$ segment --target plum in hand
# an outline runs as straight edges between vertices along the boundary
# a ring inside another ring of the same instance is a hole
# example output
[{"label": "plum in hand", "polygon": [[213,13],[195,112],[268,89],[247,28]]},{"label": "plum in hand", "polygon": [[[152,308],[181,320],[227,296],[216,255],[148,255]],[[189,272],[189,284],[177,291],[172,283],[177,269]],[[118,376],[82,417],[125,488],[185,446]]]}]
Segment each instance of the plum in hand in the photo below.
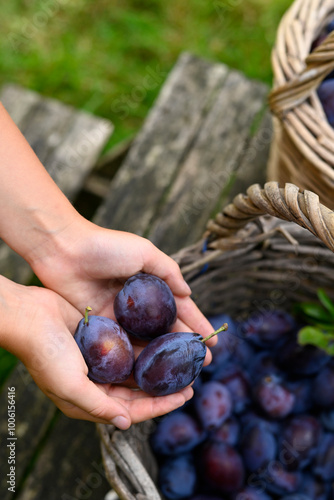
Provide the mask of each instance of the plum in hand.
[{"label": "plum in hand", "polygon": [[205,344],[207,340],[221,331],[226,330],[229,325],[225,324],[220,328],[204,339],[200,334],[191,332],[184,332],[168,333],[156,338],[147,344],[136,360],[134,368],[134,378],[137,384],[143,391],[152,396],[161,396],[174,393],[184,388],[194,381],[202,370],[207,348]]},{"label": "plum in hand", "polygon": [[74,335],[75,339],[88,367],[88,377],[93,381],[99,383],[120,383],[125,381],[130,375],[133,369],[134,363],[134,353],[132,345],[127,334],[116,322],[109,318],[101,316],[87,315],[91,308],[87,307],[85,313],[85,317],[80,320]]},{"label": "plum in hand", "polygon": [[127,280],[122,289],[117,295],[114,302],[114,312],[118,323],[129,333],[136,337],[146,340],[151,340],[170,331],[176,320],[177,312],[175,300],[172,292],[167,284],[161,279],[153,275],[142,273],[138,273]]}]

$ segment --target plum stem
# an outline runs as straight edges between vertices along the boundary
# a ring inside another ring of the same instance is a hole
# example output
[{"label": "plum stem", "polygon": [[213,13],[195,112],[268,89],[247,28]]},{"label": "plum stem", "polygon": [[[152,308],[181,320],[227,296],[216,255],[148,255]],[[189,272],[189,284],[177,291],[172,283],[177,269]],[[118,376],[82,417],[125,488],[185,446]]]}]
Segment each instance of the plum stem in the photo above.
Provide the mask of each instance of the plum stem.
[{"label": "plum stem", "polygon": [[87,325],[89,324],[89,319],[88,315],[89,311],[92,311],[92,308],[88,306],[87,306],[85,310],[84,320],[84,324]]},{"label": "plum stem", "polygon": [[208,340],[212,338],[212,337],[216,335],[220,332],[222,331],[226,331],[228,328],[228,324],[226,323],[224,323],[220,328],[215,331],[205,338],[201,339],[200,341],[204,343]]}]

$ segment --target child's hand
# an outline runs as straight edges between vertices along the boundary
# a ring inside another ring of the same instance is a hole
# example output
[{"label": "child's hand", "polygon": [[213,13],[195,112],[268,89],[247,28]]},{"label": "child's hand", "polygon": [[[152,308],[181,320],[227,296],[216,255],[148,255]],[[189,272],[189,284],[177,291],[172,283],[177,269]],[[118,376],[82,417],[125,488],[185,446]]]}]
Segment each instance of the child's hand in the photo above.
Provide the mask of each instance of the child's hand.
[{"label": "child's hand", "polygon": [[[189,296],[191,292],[188,286],[184,281],[178,265],[170,258],[146,239],[127,232],[109,230],[100,227],[79,217],[73,224],[62,233],[57,236],[58,245],[63,251],[56,251],[52,255],[31,263],[33,269],[44,285],[60,294],[83,314],[86,306],[90,305],[93,314],[100,314],[114,318],[113,303],[116,295],[127,278],[139,272],[145,272],[156,275],[166,281],[170,287],[175,297],[178,313],[178,318],[173,331],[194,331],[204,336],[212,333],[212,327]],[[207,342],[208,347],[215,345],[217,339],[213,338]],[[211,355],[208,349],[206,364],[210,361]]]},{"label": "child's hand", "polygon": [[107,384],[94,384],[87,376],[88,370],[80,351],[72,335],[82,315],[71,305],[61,297],[52,291],[37,287],[26,287],[15,284],[1,277],[0,307],[6,306],[1,315],[6,321],[2,323],[0,330],[0,345],[12,352],[24,363],[37,385],[57,406],[66,416],[102,423],[111,423],[122,429],[128,428],[131,424],[153,418],[171,411],[182,405],[192,396],[193,392],[189,387],[178,393],[158,398],[150,397],[141,391],[134,391],[129,388]]}]

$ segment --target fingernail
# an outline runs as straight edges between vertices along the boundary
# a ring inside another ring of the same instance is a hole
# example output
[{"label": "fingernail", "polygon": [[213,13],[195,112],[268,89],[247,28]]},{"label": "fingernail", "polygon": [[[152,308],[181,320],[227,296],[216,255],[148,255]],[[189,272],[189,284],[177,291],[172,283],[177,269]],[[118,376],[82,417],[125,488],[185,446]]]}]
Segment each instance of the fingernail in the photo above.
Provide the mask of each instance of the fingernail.
[{"label": "fingernail", "polygon": [[118,416],[113,419],[112,419],[111,423],[117,427],[122,430],[125,430],[129,428],[130,426],[129,420],[125,417],[121,416]]}]

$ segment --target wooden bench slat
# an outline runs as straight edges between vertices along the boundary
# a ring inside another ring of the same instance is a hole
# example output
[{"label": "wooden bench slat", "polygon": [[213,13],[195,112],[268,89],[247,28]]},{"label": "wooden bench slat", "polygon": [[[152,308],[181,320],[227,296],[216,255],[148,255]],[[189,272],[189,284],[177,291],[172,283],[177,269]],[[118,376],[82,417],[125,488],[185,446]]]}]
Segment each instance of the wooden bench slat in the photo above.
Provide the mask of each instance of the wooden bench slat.
[{"label": "wooden bench slat", "polygon": [[245,193],[249,186],[255,183],[264,184],[266,180],[266,168],[269,155],[272,133],[273,133],[272,124],[272,118],[268,108],[264,113],[257,129],[246,145],[243,155],[236,170],[233,182],[221,200],[221,208],[231,202],[235,196],[241,193]]},{"label": "wooden bench slat", "polygon": [[52,150],[48,155],[45,161],[46,168],[60,188],[70,200],[74,199],[76,195],[82,187],[87,176],[94,166],[98,159],[100,152],[111,134],[112,130],[110,123],[106,120],[97,118],[86,113],[81,112],[80,114],[76,114],[70,124],[70,126],[58,147]]},{"label": "wooden bench slat", "polygon": [[30,267],[24,259],[13,251],[0,239],[0,274],[16,282],[24,284],[28,283],[32,276],[32,271]]},{"label": "wooden bench slat", "polygon": [[80,498],[88,498],[92,500],[102,500],[110,489],[103,467],[99,441],[95,424],[87,421],[72,420],[61,414],[53,427],[46,443],[37,459],[33,470],[27,479],[21,492],[16,500],[76,500]]},{"label": "wooden bench slat", "polygon": [[[34,104],[21,121],[20,129],[23,134],[42,163],[45,164],[46,159],[49,151],[58,147],[61,141],[66,136],[69,122],[74,119],[76,112],[72,107],[67,106],[52,99],[46,99],[42,98]],[[5,101],[4,104],[11,115],[10,110]]]},{"label": "wooden bench slat", "polygon": [[0,488],[2,500],[9,500],[13,498],[13,493],[8,490],[9,484],[7,484],[9,469],[10,465],[8,463],[9,454],[8,441],[9,436],[7,427],[8,423],[8,387],[15,387],[15,404],[16,408],[15,415],[15,437],[17,437],[15,449],[15,477],[16,487],[20,484],[26,469],[32,458],[37,447],[43,438],[55,414],[56,408],[52,402],[38,389],[27,370],[22,363],[19,363],[6,382],[0,393],[0,436],[1,440],[0,453],[0,461],[2,473],[0,479]]},{"label": "wooden bench slat", "polygon": [[148,235],[149,239],[161,249],[167,253],[172,253],[177,251],[181,248],[196,242],[202,235],[209,218],[237,170],[250,136],[250,130],[256,116],[263,107],[265,97],[267,93],[267,87],[259,83],[247,79],[240,73],[236,71],[230,71],[217,97],[202,124],[201,130],[193,145],[180,168],[178,176],[167,197],[163,207],[157,215],[156,219]]},{"label": "wooden bench slat", "polygon": [[1,90],[0,96],[0,100],[6,108],[10,115],[13,120],[20,129],[23,128],[23,124],[26,117],[29,113],[32,107],[36,105],[40,100],[40,95],[36,92],[31,91],[23,89],[20,86],[12,84],[4,84]]},{"label": "wooden bench slat", "polygon": [[128,155],[113,182],[107,199],[98,212],[95,221],[102,226],[128,231],[145,236],[153,215],[158,208],[164,195],[171,184],[185,153],[189,150],[202,125],[202,120],[208,105],[214,98],[226,77],[228,71],[225,65],[216,65],[188,54],[183,54],[171,72],[162,89],[155,105],[149,114]]}]

